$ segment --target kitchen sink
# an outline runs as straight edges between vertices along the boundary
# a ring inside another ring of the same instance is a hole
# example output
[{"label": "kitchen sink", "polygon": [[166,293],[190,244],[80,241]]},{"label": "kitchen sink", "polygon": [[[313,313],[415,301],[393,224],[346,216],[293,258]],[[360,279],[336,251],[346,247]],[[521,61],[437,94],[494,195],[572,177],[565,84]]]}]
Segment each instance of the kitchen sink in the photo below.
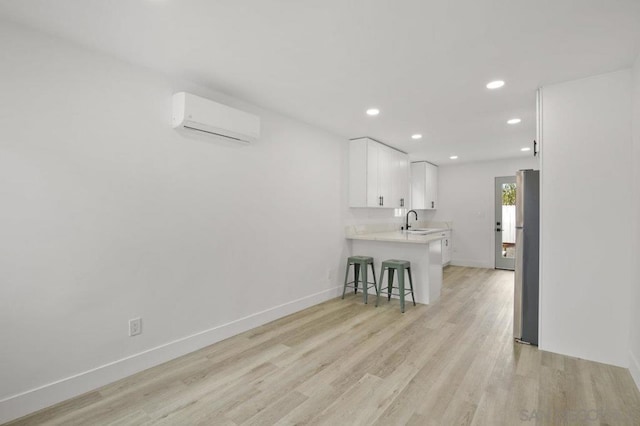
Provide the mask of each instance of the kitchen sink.
[{"label": "kitchen sink", "polygon": [[410,229],[405,232],[407,232],[413,234],[425,235],[431,233],[442,231],[442,229],[438,228],[410,228]]}]

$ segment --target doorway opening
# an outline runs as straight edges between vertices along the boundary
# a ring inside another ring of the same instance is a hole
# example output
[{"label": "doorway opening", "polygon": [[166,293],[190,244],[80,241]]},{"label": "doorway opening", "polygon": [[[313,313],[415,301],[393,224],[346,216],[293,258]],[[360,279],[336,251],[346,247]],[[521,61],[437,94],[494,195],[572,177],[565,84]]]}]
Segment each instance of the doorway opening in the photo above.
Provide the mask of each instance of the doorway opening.
[{"label": "doorway opening", "polygon": [[495,269],[515,270],[516,214],[516,176],[495,177]]}]

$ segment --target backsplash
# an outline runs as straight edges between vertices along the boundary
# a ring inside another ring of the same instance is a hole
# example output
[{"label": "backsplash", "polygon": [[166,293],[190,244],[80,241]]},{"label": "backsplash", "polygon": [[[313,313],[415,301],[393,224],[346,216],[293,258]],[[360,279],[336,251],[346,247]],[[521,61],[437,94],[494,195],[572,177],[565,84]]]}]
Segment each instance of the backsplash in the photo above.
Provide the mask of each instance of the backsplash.
[{"label": "backsplash", "polygon": [[[392,209],[382,208],[349,208],[346,214],[345,221],[346,225],[377,224],[389,223],[398,224],[398,227],[405,223],[406,217],[406,213],[410,210],[405,208]],[[418,218],[423,221],[431,221],[435,215],[436,211],[432,210],[418,210]],[[413,214],[411,219],[413,220]]]},{"label": "backsplash", "polygon": [[[383,223],[367,223],[350,225],[344,228],[347,236],[352,235],[359,235],[373,233],[400,231],[400,227],[404,225],[404,217],[402,220]],[[420,221],[410,221],[410,225],[415,228],[434,228],[453,229],[453,222],[449,221],[442,221],[438,222],[425,220]]]}]

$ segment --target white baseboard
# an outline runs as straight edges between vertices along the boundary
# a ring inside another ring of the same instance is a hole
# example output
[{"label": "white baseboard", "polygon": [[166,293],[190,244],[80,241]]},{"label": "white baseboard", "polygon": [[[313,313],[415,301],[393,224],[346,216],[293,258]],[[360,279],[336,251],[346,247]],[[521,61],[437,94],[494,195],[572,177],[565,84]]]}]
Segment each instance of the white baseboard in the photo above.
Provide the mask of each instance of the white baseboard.
[{"label": "white baseboard", "polygon": [[638,358],[634,354],[634,353],[630,351],[629,354],[629,370],[639,390],[640,390],[640,362]]},{"label": "white baseboard", "polygon": [[168,361],[269,322],[341,295],[343,286],[338,286],[295,300],[250,315],[164,344],[92,369],[0,400],[0,424],[10,421],[98,388],[136,373]]},{"label": "white baseboard", "polygon": [[451,263],[449,264],[453,266],[474,267],[479,268],[494,269],[494,265],[488,264],[484,262],[480,261],[470,260],[462,260],[452,259]]}]

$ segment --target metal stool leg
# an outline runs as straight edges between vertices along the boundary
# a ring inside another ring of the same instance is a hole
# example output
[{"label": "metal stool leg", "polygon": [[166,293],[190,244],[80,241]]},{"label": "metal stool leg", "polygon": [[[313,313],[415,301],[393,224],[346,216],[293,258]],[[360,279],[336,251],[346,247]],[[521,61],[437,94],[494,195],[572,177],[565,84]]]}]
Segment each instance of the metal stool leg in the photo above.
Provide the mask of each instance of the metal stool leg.
[{"label": "metal stool leg", "polygon": [[358,286],[359,275],[360,269],[360,264],[356,263],[354,263],[354,294],[357,294]]},{"label": "metal stool leg", "polygon": [[347,263],[343,290],[342,299],[344,299],[346,291],[348,280],[349,271],[351,264],[349,263]]},{"label": "metal stool leg", "polygon": [[368,304],[368,282],[367,265],[363,263],[362,268],[362,281],[363,285],[362,285],[364,304]]},{"label": "metal stool leg", "polygon": [[402,313],[406,312],[405,311],[405,293],[404,278],[405,280],[404,268],[400,268],[398,271],[399,291],[401,310]]},{"label": "metal stool leg", "polygon": [[377,296],[376,301],[376,308],[379,304],[379,299],[381,292],[382,284],[384,281],[384,267],[381,266],[379,283],[378,284]]},{"label": "metal stool leg", "polygon": [[375,290],[377,295],[379,294],[378,291],[377,281],[375,271],[374,264],[372,263],[370,264],[371,268],[373,277],[374,289]]},{"label": "metal stool leg", "polygon": [[411,294],[413,302],[413,306],[416,306],[415,298],[414,293],[412,281],[411,267],[407,268],[411,292]]},{"label": "metal stool leg", "polygon": [[388,268],[388,301],[390,301],[392,291],[394,274],[395,270],[392,268]]}]

